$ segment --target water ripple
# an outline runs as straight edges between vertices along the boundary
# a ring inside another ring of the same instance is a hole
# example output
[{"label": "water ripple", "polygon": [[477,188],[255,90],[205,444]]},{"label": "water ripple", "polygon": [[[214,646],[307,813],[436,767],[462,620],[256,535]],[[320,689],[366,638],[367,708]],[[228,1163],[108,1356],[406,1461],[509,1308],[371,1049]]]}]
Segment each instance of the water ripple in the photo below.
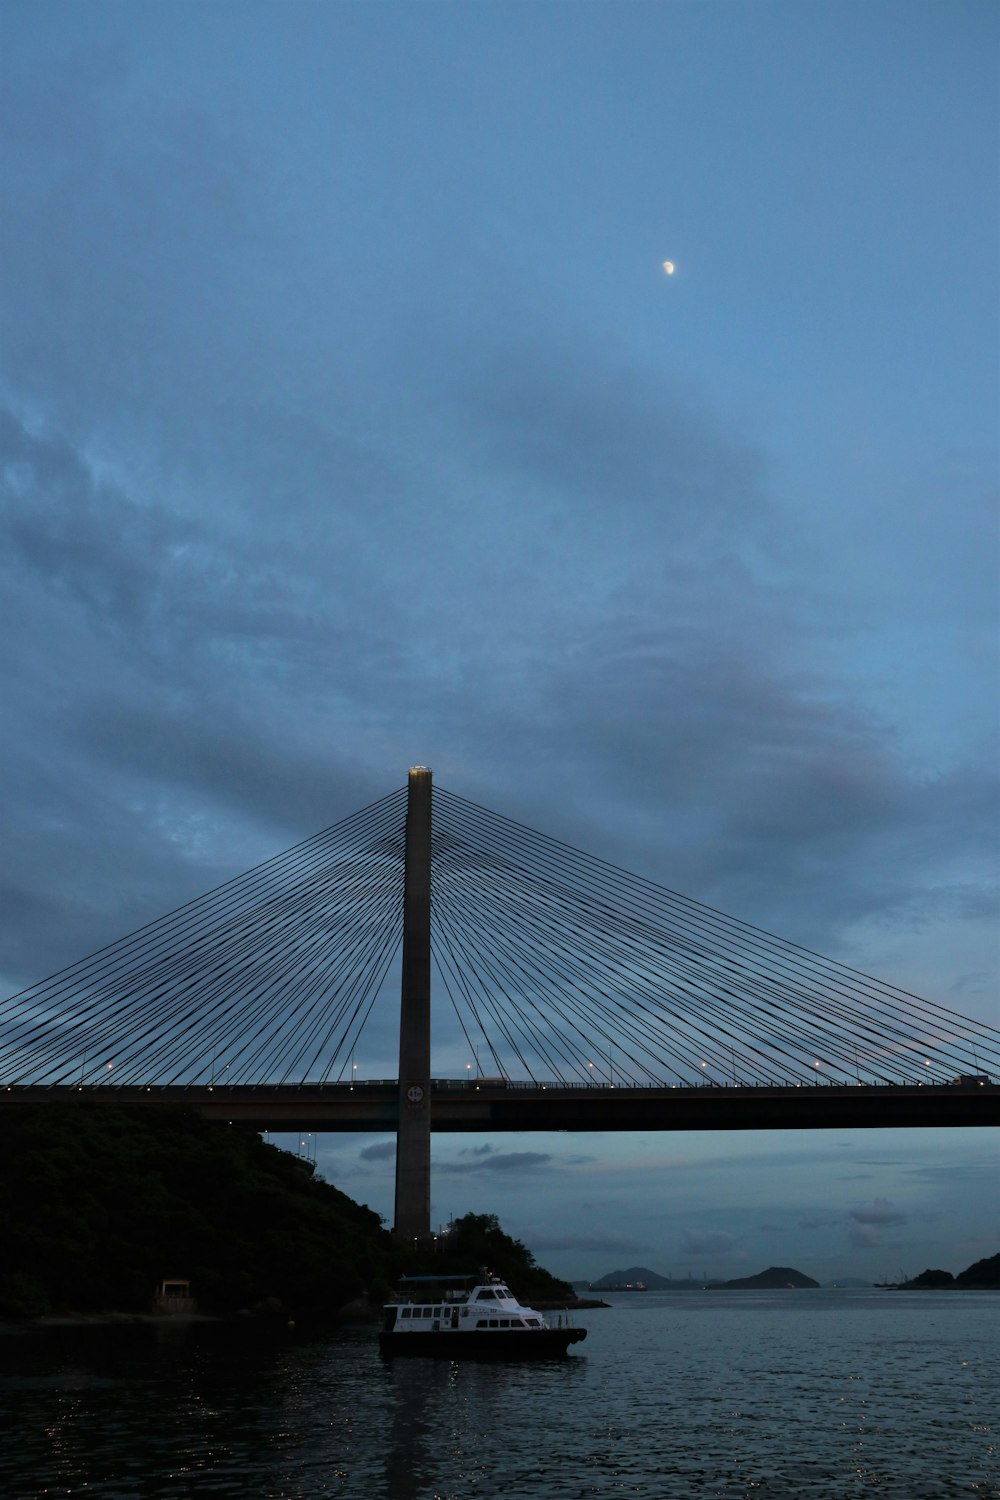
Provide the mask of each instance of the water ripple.
[{"label": "water ripple", "polygon": [[567,1362],[524,1367],[380,1360],[372,1330],[348,1331],[328,1340],[268,1343],[209,1326],[190,1331],[106,1330],[0,1340],[0,1493],[8,1500],[82,1494],[104,1500],[184,1500],[193,1495],[235,1500],[578,1500],[636,1497],[640,1500],[844,1500],[875,1495],[900,1500],[1000,1497],[1000,1460],[995,1432],[1000,1390],[992,1327],[1000,1299],[986,1294],[793,1294],[786,1298],[654,1293],[587,1316],[589,1339]]}]

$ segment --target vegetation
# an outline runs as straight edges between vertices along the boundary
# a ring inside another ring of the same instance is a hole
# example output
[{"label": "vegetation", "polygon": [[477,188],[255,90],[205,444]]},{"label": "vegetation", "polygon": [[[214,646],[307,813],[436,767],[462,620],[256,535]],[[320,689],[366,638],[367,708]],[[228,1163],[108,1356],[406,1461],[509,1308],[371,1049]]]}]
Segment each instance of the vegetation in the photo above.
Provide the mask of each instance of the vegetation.
[{"label": "vegetation", "polygon": [[917,1277],[905,1284],[909,1287],[915,1287],[934,1288],[954,1285],[955,1279],[951,1273],[945,1270],[928,1268]]},{"label": "vegetation", "polygon": [[522,1242],[506,1235],[495,1215],[470,1213],[453,1221],[446,1236],[438,1240],[435,1249],[408,1257],[405,1269],[408,1274],[474,1273],[483,1267],[509,1284],[520,1299],[527,1302],[573,1300],[574,1292],[570,1285],[557,1279],[537,1264],[533,1255]]},{"label": "vegetation", "polygon": [[29,1317],[64,1311],[150,1311],[154,1288],[163,1277],[189,1278],[201,1309],[221,1313],[265,1305],[270,1298],[301,1313],[327,1314],[387,1276],[391,1255],[390,1238],[376,1214],[314,1176],[312,1166],[264,1142],[255,1134],[206,1122],[189,1113],[80,1104],[44,1104],[5,1111],[0,1123],[0,1316]]},{"label": "vegetation", "polygon": [[298,1318],[327,1318],[358,1297],[380,1305],[398,1275],[491,1269],[527,1300],[565,1300],[572,1290],[537,1265],[529,1249],[503,1232],[495,1216],[468,1214],[431,1248],[402,1253],[375,1213],[316,1176],[311,1165],[264,1142],[256,1133],[208,1122],[188,1112],[80,1102],[21,1106],[0,1112],[0,1318],[32,1318],[52,1313],[150,1312],[155,1288],[164,1277],[189,1280],[201,1311],[226,1315],[244,1309],[292,1311]]},{"label": "vegetation", "polygon": [[949,1287],[966,1288],[1000,1288],[1000,1253],[978,1261],[963,1271],[954,1276],[950,1272],[939,1269],[927,1269],[918,1276],[901,1284],[908,1289]]},{"label": "vegetation", "polygon": [[956,1276],[955,1280],[957,1285],[969,1287],[1000,1287],[1000,1252],[990,1257],[979,1260]]}]

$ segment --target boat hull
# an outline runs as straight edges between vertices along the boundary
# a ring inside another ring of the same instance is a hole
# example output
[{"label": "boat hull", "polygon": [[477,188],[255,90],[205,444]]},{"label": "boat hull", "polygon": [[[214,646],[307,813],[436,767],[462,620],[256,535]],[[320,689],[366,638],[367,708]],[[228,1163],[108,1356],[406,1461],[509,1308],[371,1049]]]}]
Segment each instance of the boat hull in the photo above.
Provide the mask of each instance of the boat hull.
[{"label": "boat hull", "polygon": [[569,1346],[586,1338],[586,1330],[575,1328],[544,1328],[525,1330],[450,1330],[406,1332],[384,1331],[379,1334],[380,1352],[389,1357],[427,1357],[453,1360],[468,1359],[512,1361],[559,1359],[566,1357]]}]

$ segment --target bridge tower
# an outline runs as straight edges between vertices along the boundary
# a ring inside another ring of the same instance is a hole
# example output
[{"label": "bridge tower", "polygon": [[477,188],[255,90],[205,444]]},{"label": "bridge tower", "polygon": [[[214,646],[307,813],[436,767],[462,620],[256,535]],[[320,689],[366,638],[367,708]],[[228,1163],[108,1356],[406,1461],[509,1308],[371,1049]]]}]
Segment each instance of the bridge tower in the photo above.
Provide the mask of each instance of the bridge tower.
[{"label": "bridge tower", "polygon": [[432,773],[427,767],[414,767],[409,770],[406,828],[399,1071],[399,1109],[397,1139],[394,1230],[397,1237],[406,1241],[430,1237],[430,1190],[431,942],[430,927],[431,869]]}]

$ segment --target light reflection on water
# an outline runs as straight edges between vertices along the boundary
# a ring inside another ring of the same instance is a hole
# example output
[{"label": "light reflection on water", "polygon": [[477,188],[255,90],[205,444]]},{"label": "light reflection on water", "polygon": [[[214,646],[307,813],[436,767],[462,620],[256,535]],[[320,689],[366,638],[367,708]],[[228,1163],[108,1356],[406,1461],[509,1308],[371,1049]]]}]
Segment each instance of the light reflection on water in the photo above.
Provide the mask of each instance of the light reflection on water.
[{"label": "light reflection on water", "polygon": [[1000,1496],[1000,1364],[997,1334],[1000,1293],[686,1293],[619,1296],[610,1310],[579,1314],[590,1334],[565,1362],[525,1366],[381,1360],[373,1330],[348,1330],[328,1339],[275,1340],[229,1328],[99,1329],[0,1338],[0,1495],[9,1500],[82,1493],[103,1500],[176,1500],[193,1495],[251,1500],[443,1500],[605,1497],[834,1500],[874,1492],[904,1500]]}]

